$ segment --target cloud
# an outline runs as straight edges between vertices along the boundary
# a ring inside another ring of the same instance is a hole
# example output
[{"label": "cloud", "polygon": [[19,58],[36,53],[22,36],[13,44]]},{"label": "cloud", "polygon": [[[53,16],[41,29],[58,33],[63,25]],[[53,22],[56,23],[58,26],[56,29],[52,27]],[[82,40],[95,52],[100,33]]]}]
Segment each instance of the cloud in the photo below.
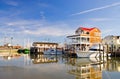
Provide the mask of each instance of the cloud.
[{"label": "cloud", "polygon": [[49,4],[40,2],[41,3],[38,3],[39,6],[47,8],[51,6]]},{"label": "cloud", "polygon": [[[21,17],[21,16],[24,12],[24,11],[17,9],[9,9],[7,10],[0,10],[0,20],[3,20],[3,19],[6,20],[4,19],[8,20],[9,18],[9,20],[13,19],[17,19]],[[0,22],[1,22],[2,21],[0,21]]]},{"label": "cloud", "polygon": [[116,2],[118,3],[115,3],[108,5],[100,7],[87,10],[79,12],[80,13],[76,13],[72,14],[72,16],[77,15],[83,14],[95,11],[104,9],[116,6],[119,6],[120,4],[120,2]]},{"label": "cloud", "polygon": [[43,11],[41,11],[40,14],[42,20],[45,20],[45,16]]},{"label": "cloud", "polygon": [[8,5],[14,6],[18,6],[19,5],[18,2],[11,0],[4,0],[4,2]]},{"label": "cloud", "polygon": [[112,19],[109,18],[92,18],[89,20],[97,22],[104,21],[108,21]]},{"label": "cloud", "polygon": [[[72,33],[73,31],[74,33],[74,29],[69,28],[69,25],[65,23],[57,22],[59,23],[51,23],[44,21],[46,22],[39,20],[17,20],[19,21],[4,22],[3,25],[5,27],[0,27],[1,33],[9,33],[19,35],[23,34],[21,35],[26,35],[41,36],[58,36],[56,37],[60,36],[64,36]],[[5,29],[7,30],[4,30]],[[66,29],[68,30],[65,30]]]},{"label": "cloud", "polygon": [[32,35],[45,36],[64,36],[70,34],[72,32],[74,31],[68,28],[66,28],[67,30],[66,31],[64,30],[65,28],[56,27],[58,28],[54,27],[42,27],[44,28],[39,28],[36,30],[24,30],[24,33]]}]

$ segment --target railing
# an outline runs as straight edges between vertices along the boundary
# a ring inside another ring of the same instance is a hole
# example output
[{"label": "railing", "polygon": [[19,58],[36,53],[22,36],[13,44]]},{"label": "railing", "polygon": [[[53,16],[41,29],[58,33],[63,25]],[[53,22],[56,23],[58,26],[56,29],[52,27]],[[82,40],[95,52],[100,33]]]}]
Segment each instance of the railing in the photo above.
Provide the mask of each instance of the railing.
[{"label": "railing", "polygon": [[73,44],[89,44],[90,42],[85,40],[83,41],[71,41],[68,43]]}]

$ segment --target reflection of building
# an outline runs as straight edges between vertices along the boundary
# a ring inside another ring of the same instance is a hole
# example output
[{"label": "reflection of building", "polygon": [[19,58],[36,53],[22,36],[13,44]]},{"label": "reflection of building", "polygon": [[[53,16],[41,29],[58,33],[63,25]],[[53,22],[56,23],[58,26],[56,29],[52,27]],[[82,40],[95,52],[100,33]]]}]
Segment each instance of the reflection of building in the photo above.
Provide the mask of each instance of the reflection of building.
[{"label": "reflection of building", "polygon": [[112,72],[116,71],[119,72],[120,72],[120,58],[116,57],[118,58],[112,58],[108,60],[107,61],[106,66],[106,70]]},{"label": "reflection of building", "polygon": [[11,44],[5,44],[4,46],[0,46],[0,49],[9,49],[10,48],[15,49],[19,49],[23,47],[19,45],[15,45],[11,46]]},{"label": "reflection of building", "polygon": [[18,54],[13,54],[11,55],[7,55],[3,56],[4,59],[9,60],[14,58],[18,58],[22,55]]},{"label": "reflection of building", "polygon": [[[33,42],[33,51],[35,49],[35,52],[43,52],[51,48],[54,49],[56,49],[58,45],[58,43],[46,42]],[[35,47],[36,48],[34,48],[34,47]]]},{"label": "reflection of building", "polygon": [[69,60],[71,61],[67,63],[68,67],[68,73],[72,74],[76,76],[76,79],[102,79],[102,73],[100,64],[95,64],[97,65],[90,64],[92,63],[88,60],[90,59],[80,59],[80,61],[77,59],[73,59],[75,58]]},{"label": "reflection of building", "polygon": [[69,44],[72,45],[73,48],[73,46],[78,48],[79,49],[83,51],[88,50],[88,49],[92,44],[101,43],[101,32],[98,28],[94,27],[95,28],[89,28],[81,27],[79,28],[75,31],[75,35],[67,36],[67,37],[69,40]]},{"label": "reflection of building", "polygon": [[51,58],[48,54],[48,56],[36,54],[31,54],[30,56],[32,60],[33,64],[48,63],[53,63],[58,61],[56,56],[52,57]]},{"label": "reflection of building", "polygon": [[103,72],[103,79],[119,79],[120,77],[120,58],[118,57],[112,57],[110,58],[109,58],[105,64],[104,68],[105,68]]}]

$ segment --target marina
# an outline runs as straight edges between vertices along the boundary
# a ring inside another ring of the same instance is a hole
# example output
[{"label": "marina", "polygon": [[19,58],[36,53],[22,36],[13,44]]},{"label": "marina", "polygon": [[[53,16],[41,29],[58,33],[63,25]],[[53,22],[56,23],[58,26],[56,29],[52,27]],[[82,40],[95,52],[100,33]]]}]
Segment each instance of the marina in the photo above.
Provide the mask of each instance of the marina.
[{"label": "marina", "polygon": [[120,77],[120,0],[0,0],[0,79],[119,79]]},{"label": "marina", "polygon": [[42,41],[33,42],[31,46],[23,47],[18,45],[6,44],[0,47],[0,79],[118,79],[120,76],[120,61],[119,63],[120,55],[120,36],[107,36],[103,39],[101,39],[101,31],[97,28],[96,27],[92,28],[80,27],[75,31],[75,35],[73,35],[67,36],[68,41],[62,45],[58,44],[60,43],[46,41],[42,42]]}]

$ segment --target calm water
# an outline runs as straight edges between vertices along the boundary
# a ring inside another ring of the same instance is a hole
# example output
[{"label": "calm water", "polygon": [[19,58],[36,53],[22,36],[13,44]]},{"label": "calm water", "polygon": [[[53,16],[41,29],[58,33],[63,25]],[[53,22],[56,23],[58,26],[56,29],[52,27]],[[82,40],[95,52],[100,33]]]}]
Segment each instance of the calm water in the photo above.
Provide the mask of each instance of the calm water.
[{"label": "calm water", "polygon": [[9,58],[10,57],[4,56],[0,56],[0,79],[119,79],[120,77],[120,58],[113,58],[106,60],[104,57],[104,61],[100,61],[99,59],[78,58],[64,58],[61,56],[46,56],[34,55],[30,56],[26,55],[21,55],[23,56],[17,56]]}]

